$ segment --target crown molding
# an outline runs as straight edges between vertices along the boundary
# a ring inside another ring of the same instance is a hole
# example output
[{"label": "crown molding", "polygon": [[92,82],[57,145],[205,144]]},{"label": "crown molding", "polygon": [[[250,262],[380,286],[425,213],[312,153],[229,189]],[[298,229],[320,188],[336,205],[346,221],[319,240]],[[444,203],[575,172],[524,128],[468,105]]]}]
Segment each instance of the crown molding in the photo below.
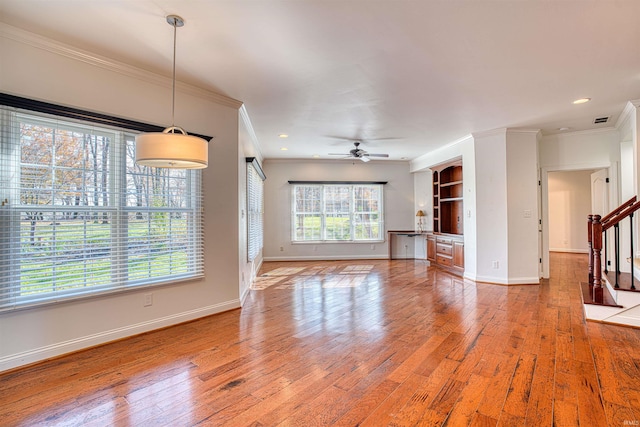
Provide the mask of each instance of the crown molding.
[{"label": "crown molding", "polygon": [[546,138],[571,135],[572,136],[576,136],[592,134],[605,133],[616,131],[618,131],[618,126],[609,126],[595,129],[589,129],[579,130],[568,132],[556,133],[545,135],[543,136]]},{"label": "crown molding", "polygon": [[615,124],[615,129],[620,129],[624,124],[631,116],[633,112],[640,108],[640,100],[631,100],[626,103],[625,107],[619,116]]},{"label": "crown molding", "polygon": [[446,149],[454,146],[460,143],[473,139],[473,134],[468,134],[449,143],[441,147],[440,147],[436,150],[435,151]]},{"label": "crown molding", "polygon": [[[170,88],[172,87],[172,79],[119,61],[77,48],[27,31],[4,23],[0,22],[0,37],[37,48],[58,55],[62,56],[110,71],[158,85]],[[200,87],[176,81],[176,88],[181,92],[197,97],[208,100],[221,105],[238,109],[242,106],[242,102]]]},{"label": "crown molding", "polygon": [[262,152],[261,146],[251,122],[250,117],[248,113],[244,104],[242,104],[239,109],[239,114],[242,121],[247,130],[249,137],[258,153],[258,158],[262,160],[264,159]]},{"label": "crown molding", "polygon": [[520,134],[518,133],[529,134],[537,134],[541,132],[541,129],[533,128],[507,128],[506,131],[508,133],[513,133]]},{"label": "crown molding", "polygon": [[[438,153],[445,152],[455,146],[469,141],[473,142],[474,139],[473,134],[468,134],[434,150],[417,157],[410,161],[410,173],[420,172],[442,162],[440,160],[434,164],[433,157],[437,157]],[[461,155],[454,155],[453,158],[457,158]]]},{"label": "crown molding", "polygon": [[537,134],[541,133],[541,129],[535,128],[498,128],[490,130],[472,133],[472,136],[474,139],[488,137],[497,135],[518,134]]},{"label": "crown molding", "polygon": [[495,129],[477,132],[472,133],[471,135],[474,140],[479,138],[483,138],[492,136],[501,135],[506,135],[508,128],[499,128]]}]

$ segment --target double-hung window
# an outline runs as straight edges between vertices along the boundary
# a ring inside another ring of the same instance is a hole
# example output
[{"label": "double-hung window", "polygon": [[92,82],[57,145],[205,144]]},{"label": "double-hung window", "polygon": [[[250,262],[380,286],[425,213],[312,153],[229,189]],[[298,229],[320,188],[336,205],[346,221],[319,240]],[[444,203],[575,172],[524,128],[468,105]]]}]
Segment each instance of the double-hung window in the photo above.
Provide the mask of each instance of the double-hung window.
[{"label": "double-hung window", "polygon": [[379,184],[356,184],[297,184],[293,186],[292,238],[293,242],[318,241],[340,241],[347,242],[370,241],[380,241],[383,237],[383,186]]},{"label": "double-hung window", "polygon": [[9,107],[0,107],[0,252],[0,310],[4,310],[79,297],[92,294],[116,291],[203,276],[201,179],[200,171],[152,168],[135,165],[135,134],[125,129],[110,128]]}]

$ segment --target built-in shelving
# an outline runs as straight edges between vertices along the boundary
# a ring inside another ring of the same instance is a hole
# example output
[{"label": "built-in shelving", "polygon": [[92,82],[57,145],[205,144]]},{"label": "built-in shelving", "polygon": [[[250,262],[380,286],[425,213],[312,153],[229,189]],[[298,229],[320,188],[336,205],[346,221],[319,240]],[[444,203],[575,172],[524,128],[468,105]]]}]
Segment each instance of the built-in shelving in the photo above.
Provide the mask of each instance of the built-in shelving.
[{"label": "built-in shelving", "polygon": [[439,266],[460,275],[464,270],[463,206],[463,178],[461,161],[458,160],[432,168],[433,208],[433,233],[427,233],[427,256],[431,263]]},{"label": "built-in shelving", "polygon": [[463,194],[462,165],[458,163],[444,165],[433,172],[433,203],[434,213],[433,217],[434,225],[434,232],[438,232],[450,234],[463,234],[463,209],[462,211]]}]

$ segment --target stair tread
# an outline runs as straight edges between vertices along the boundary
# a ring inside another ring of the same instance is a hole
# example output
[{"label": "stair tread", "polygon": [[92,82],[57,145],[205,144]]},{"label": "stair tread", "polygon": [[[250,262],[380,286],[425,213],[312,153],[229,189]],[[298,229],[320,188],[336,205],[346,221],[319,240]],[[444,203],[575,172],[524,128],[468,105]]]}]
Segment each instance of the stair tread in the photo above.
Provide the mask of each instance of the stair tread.
[{"label": "stair tread", "polygon": [[622,308],[622,306],[617,304],[606,287],[602,287],[602,298],[598,298],[596,292],[594,292],[594,286],[586,282],[580,282],[582,293],[583,304],[598,305],[612,307]]},{"label": "stair tread", "polygon": [[[632,283],[631,278],[631,273],[624,273],[620,272],[618,279],[619,288],[615,288],[618,290],[636,292],[640,292],[640,284],[637,280],[635,285],[636,289],[631,288]],[[610,271],[606,274],[606,278],[612,286],[615,286],[616,281],[615,272]]]}]

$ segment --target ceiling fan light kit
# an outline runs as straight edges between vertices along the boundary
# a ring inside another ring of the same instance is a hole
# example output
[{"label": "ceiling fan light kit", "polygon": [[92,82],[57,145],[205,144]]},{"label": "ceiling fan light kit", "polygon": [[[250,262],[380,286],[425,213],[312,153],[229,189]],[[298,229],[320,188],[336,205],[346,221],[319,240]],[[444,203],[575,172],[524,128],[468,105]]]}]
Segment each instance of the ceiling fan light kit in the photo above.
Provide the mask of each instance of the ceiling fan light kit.
[{"label": "ceiling fan light kit", "polygon": [[177,27],[184,26],[184,20],[177,15],[168,15],[166,20],[174,29],[172,95],[172,125],[162,132],[144,133],[135,137],[135,160],[137,164],[144,166],[180,169],[199,169],[208,167],[208,143],[205,139],[189,135],[181,128],[174,125],[175,107],[175,95],[176,79],[175,75],[176,61],[176,37]]}]

